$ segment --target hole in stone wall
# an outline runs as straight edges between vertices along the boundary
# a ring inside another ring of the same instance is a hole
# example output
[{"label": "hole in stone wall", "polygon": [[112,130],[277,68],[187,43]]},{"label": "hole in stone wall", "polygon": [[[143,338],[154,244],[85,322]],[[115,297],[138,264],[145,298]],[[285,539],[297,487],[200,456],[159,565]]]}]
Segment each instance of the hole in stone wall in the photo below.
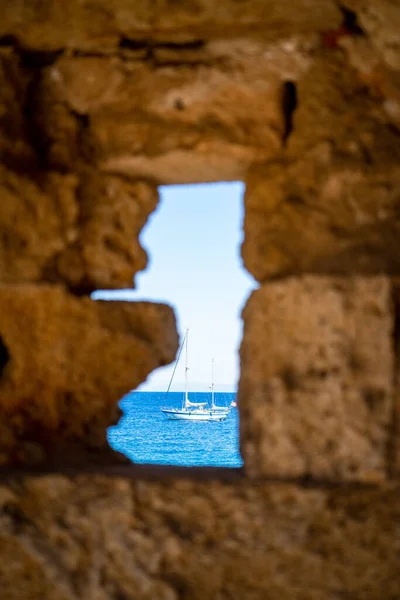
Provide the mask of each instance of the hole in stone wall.
[{"label": "hole in stone wall", "polygon": [[10,360],[10,357],[9,352],[2,338],[0,336],[0,379],[6,367]]},{"label": "hole in stone wall", "polygon": [[[150,255],[148,269],[137,277],[137,289],[94,293],[93,298],[104,299],[146,300],[167,302],[174,307],[181,343],[189,327],[187,384],[189,403],[205,403],[204,406],[185,405],[185,345],[178,363],[156,370],[139,389],[126,395],[120,402],[124,415],[117,426],[110,428],[108,434],[110,445],[136,462],[193,466],[237,467],[243,465],[239,451],[238,428],[239,413],[236,405],[236,392],[239,375],[239,350],[242,328],[240,312],[250,291],[255,288],[255,282],[241,265],[240,248],[242,237],[243,201],[244,185],[240,182],[160,187],[160,206],[150,219],[141,236],[141,242]],[[214,401],[217,406],[229,410],[219,413],[221,420],[217,419],[219,409],[212,410],[211,388],[214,384]],[[163,406],[173,413],[161,412]]]}]

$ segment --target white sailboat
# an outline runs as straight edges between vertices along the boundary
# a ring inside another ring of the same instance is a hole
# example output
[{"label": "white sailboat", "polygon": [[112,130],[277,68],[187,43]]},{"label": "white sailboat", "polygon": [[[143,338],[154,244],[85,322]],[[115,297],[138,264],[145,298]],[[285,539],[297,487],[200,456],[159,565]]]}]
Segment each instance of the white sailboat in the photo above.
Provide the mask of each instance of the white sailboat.
[{"label": "white sailboat", "polygon": [[187,375],[188,371],[188,331],[187,329],[185,335],[171,379],[167,392],[169,391],[181,353],[184,344],[185,346],[185,389],[183,405],[181,409],[169,408],[161,408],[161,411],[170,419],[190,421],[221,421],[225,420],[230,410],[223,407],[217,407],[214,402],[214,398],[213,383],[212,386],[212,403],[211,408],[207,408],[207,402],[193,402],[189,400],[188,389],[188,379]]}]

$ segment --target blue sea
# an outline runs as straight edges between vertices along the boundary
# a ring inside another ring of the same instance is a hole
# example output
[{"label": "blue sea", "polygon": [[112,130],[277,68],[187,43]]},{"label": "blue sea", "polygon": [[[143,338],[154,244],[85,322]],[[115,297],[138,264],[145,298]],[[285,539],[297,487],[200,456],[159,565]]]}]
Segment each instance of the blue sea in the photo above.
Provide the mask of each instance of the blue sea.
[{"label": "blue sea", "polygon": [[[135,463],[162,464],[188,466],[241,467],[243,463],[239,450],[239,416],[237,408],[232,408],[224,422],[198,422],[170,420],[160,411],[161,407],[182,407],[183,392],[170,392],[166,399],[165,392],[130,392],[120,402],[123,415],[118,424],[108,429],[108,439],[112,448],[124,454]],[[235,393],[215,393],[215,402],[219,405],[229,405],[235,398]],[[211,401],[211,393],[193,392],[189,394],[190,401]]]}]

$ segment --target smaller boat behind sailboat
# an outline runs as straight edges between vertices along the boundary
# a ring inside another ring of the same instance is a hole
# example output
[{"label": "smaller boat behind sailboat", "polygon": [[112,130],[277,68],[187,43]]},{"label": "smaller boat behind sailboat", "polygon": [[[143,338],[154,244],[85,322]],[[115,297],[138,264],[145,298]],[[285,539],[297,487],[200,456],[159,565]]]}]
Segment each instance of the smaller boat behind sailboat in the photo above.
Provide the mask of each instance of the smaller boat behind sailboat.
[{"label": "smaller boat behind sailboat", "polygon": [[178,362],[182,352],[183,347],[185,344],[185,389],[183,405],[181,409],[171,408],[161,408],[161,412],[165,414],[170,419],[190,421],[221,421],[225,420],[229,412],[229,408],[216,406],[214,402],[214,385],[212,381],[212,401],[211,408],[207,408],[207,402],[193,402],[189,400],[188,393],[188,387],[187,376],[188,368],[187,364],[188,352],[188,334],[189,330],[187,329],[180,349],[178,355],[174,370],[167,391],[167,395],[171,386]]},{"label": "smaller boat behind sailboat", "polygon": [[229,412],[230,408],[229,406],[219,406],[215,403],[214,384],[214,357],[212,360],[212,373],[211,394],[211,410],[216,413],[218,414],[222,414],[226,413],[226,416]]}]

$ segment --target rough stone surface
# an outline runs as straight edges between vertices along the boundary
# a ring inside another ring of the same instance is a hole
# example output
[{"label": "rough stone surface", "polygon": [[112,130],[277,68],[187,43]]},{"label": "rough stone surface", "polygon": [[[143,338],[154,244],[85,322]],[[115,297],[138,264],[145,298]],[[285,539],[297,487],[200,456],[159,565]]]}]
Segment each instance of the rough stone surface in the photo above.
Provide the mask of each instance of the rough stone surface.
[{"label": "rough stone surface", "polygon": [[[200,599],[399,600],[399,489],[381,480],[400,474],[398,357],[398,315],[397,283],[390,294],[389,277],[399,276],[400,4],[395,0],[220,0],[70,0],[15,0],[0,3],[0,465],[104,465],[118,458],[105,447],[105,428],[119,417],[115,401],[156,367],[173,359],[177,342],[172,312],[166,306],[102,304],[76,298],[98,288],[127,287],[147,262],[137,236],[157,202],[156,184],[235,180],[246,180],[244,264],[262,285],[246,308],[240,391],[242,446],[248,476],[291,478],[291,485],[246,481],[233,484],[171,482],[163,484],[81,477],[74,482],[60,477],[13,481],[0,488],[0,600],[193,600]],[[353,480],[367,480],[377,487],[361,486]],[[298,276],[270,284],[268,279]]]},{"label": "rough stone surface", "polygon": [[147,183],[100,174],[90,163],[94,150],[84,138],[85,123],[82,116],[68,108],[61,84],[48,70],[35,68],[25,62],[14,49],[0,47],[0,189],[2,193],[0,207],[0,280],[9,283],[32,281],[62,282],[81,294],[100,288],[132,287],[134,274],[146,267],[147,257],[138,240],[138,236],[150,213],[154,211],[158,201],[156,187]]},{"label": "rough stone surface", "polygon": [[302,489],[292,485],[239,483],[235,485],[212,483],[197,484],[184,481],[162,484],[81,477],[74,482],[61,477],[48,477],[35,480],[22,480],[0,489],[0,589],[2,600],[74,600],[90,598],[109,600],[124,598],[128,600],[191,600],[241,598],[279,600],[335,600],[346,597],[356,600],[397,600],[400,594],[400,580],[398,570],[400,504],[398,487],[390,485],[377,489]]},{"label": "rough stone surface", "polygon": [[330,480],[377,479],[386,477],[386,456],[393,411],[393,350],[392,346],[393,316],[391,310],[389,282],[384,278],[323,278],[308,276],[264,285],[253,294],[244,311],[244,337],[240,351],[242,371],[239,389],[239,403],[242,411],[241,446],[247,472],[253,476],[267,475],[295,477],[308,476]]},{"label": "rough stone surface", "polygon": [[[106,428],[118,420],[119,414],[117,403],[122,395],[142,382],[152,370],[173,361],[178,343],[173,312],[167,305],[146,303],[94,302],[88,299],[76,299],[59,288],[48,286],[1,286],[0,291],[0,336],[3,360],[0,361],[0,466],[37,465],[43,463],[79,465],[95,461],[101,465],[100,454],[107,454]],[[110,451],[107,461],[117,460],[116,455]]]},{"label": "rough stone surface", "polygon": [[290,0],[252,0],[243,4],[234,0],[222,0],[216,7],[212,0],[195,0],[171,2],[167,0],[155,3],[151,0],[138,0],[134,5],[128,0],[96,0],[91,2],[71,1],[65,12],[55,0],[47,1],[28,0],[24,2],[6,3],[1,5],[0,35],[14,37],[24,47],[34,50],[57,50],[62,48],[103,50],[112,47],[122,38],[135,39],[190,40],[245,31],[262,30],[265,37],[275,39],[299,33],[309,33],[340,24],[341,15],[336,3],[331,0],[302,0],[294,5]]},{"label": "rough stone surface", "polygon": [[286,44],[269,44],[261,36],[251,40],[241,39],[218,40],[188,46],[157,46],[142,57],[135,48],[119,48],[112,56],[62,55],[40,69],[23,69],[23,75],[33,72],[28,103],[32,108],[32,119],[40,144],[42,159],[54,168],[77,170],[83,161],[99,168],[105,172],[151,179],[163,183],[179,183],[243,178],[250,164],[274,156],[281,151],[285,125],[282,107],[283,78],[297,76],[309,66],[309,40],[299,37]]},{"label": "rough stone surface", "polygon": [[384,113],[381,100],[377,103],[357,78],[355,72],[344,68],[343,59],[334,55],[330,61],[327,56],[317,57],[312,67],[298,82],[298,105],[293,117],[293,131],[288,139],[287,164],[271,163],[254,167],[248,174],[245,201],[245,238],[242,250],[245,266],[259,282],[271,277],[301,273],[368,274],[400,272],[400,234],[398,214],[400,204],[399,133],[391,119]]},{"label": "rough stone surface", "polygon": [[[102,47],[96,51],[63,48],[58,52],[27,52],[11,37],[4,51],[20,86],[24,85],[29,134],[40,153],[41,162],[54,168],[77,170],[83,161],[108,172],[150,179],[163,183],[180,183],[242,179],[250,165],[280,155],[286,132],[284,87],[287,80],[297,80],[310,68],[315,51],[321,44],[319,32],[309,19],[310,37],[300,27],[298,32],[280,40],[271,40],[264,30],[256,31],[249,37],[227,35],[214,39],[206,27],[203,37],[188,42],[124,39],[106,50]],[[325,27],[337,25],[340,16],[335,5],[320,1],[320,11],[314,11]],[[332,13],[323,21],[325,9]],[[24,114],[19,116],[18,124],[24,121]],[[303,18],[307,7],[303,5],[301,13]],[[44,50],[45,42],[42,34],[41,41]]]},{"label": "rough stone surface", "polygon": [[139,182],[131,183],[111,176],[95,177],[90,173],[81,176],[79,183],[75,175],[61,175],[57,173],[46,175],[40,183],[11,171],[0,168],[0,184],[2,191],[2,200],[0,206],[0,265],[1,281],[8,283],[31,282],[39,281],[62,282],[74,291],[87,293],[100,288],[132,287],[134,274],[146,267],[147,255],[138,242],[138,234],[156,205],[158,198],[156,190],[147,184]]},{"label": "rough stone surface", "polygon": [[354,12],[365,36],[372,42],[375,49],[386,63],[394,69],[400,69],[400,43],[398,35],[398,31],[400,26],[400,13],[398,3],[394,0],[345,0],[344,5]]}]

